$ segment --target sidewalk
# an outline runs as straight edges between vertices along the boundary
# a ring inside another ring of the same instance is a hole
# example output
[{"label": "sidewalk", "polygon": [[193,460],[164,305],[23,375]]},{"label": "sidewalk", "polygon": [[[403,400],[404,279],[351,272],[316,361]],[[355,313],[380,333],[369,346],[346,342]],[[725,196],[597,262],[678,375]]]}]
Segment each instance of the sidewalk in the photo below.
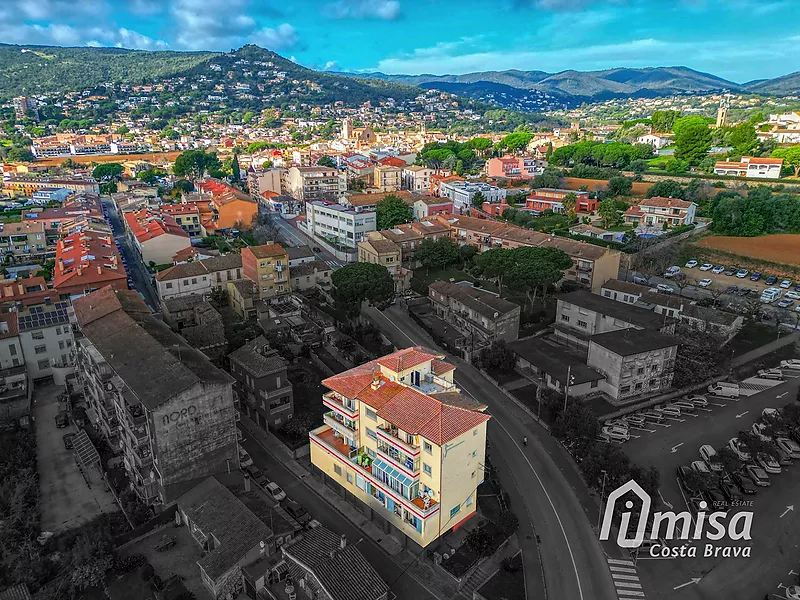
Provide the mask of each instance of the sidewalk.
[{"label": "sidewalk", "polygon": [[450,600],[458,593],[458,589],[442,578],[441,574],[435,572],[427,559],[404,550],[401,543],[386,533],[368,519],[356,508],[343,499],[334,491],[320,482],[297,460],[293,456],[287,447],[275,437],[259,427],[250,419],[242,413],[239,424],[246,430],[248,435],[260,445],[277,461],[290,471],[311,490],[317,494],[333,508],[370,538],[399,564],[404,566],[408,575],[429,592],[441,600]]}]

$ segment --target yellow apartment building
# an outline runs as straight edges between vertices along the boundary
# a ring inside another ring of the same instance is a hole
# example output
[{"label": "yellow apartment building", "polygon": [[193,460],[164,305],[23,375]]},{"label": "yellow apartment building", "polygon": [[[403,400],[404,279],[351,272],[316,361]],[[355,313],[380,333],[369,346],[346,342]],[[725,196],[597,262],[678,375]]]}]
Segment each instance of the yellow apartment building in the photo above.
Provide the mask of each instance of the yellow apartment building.
[{"label": "yellow apartment building", "polygon": [[259,295],[262,300],[268,300],[291,293],[288,251],[277,243],[270,242],[262,245],[243,248],[241,253],[242,261],[242,271],[245,277],[258,285]]},{"label": "yellow apartment building", "polygon": [[455,367],[430,350],[416,347],[398,351],[327,379],[323,383],[330,391],[323,395],[323,402],[330,410],[324,416],[324,424],[310,432],[311,461],[327,483],[334,483],[358,499],[366,516],[379,523],[387,533],[399,533],[406,542],[424,548],[475,514],[477,501],[477,487],[483,480],[488,415],[481,412],[485,407],[461,395],[453,380]]}]

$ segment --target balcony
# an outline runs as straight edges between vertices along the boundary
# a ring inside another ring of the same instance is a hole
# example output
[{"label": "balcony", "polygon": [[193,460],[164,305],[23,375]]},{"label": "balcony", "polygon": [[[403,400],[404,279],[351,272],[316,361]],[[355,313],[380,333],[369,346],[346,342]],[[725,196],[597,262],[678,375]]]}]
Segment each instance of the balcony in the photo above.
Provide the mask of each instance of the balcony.
[{"label": "balcony", "polygon": [[417,477],[419,474],[419,469],[420,461],[418,456],[416,457],[409,456],[404,453],[397,450],[394,446],[379,441],[377,448],[377,455],[400,470],[407,475],[411,477]]},{"label": "balcony", "polygon": [[309,434],[311,439],[323,446],[346,461],[355,462],[359,455],[359,448],[354,448],[343,439],[338,433],[326,426],[312,430]]},{"label": "balcony", "polygon": [[356,410],[354,401],[345,398],[335,392],[329,392],[323,396],[323,403],[328,407],[347,418],[353,419],[357,419],[359,415],[358,409]]},{"label": "balcony", "polygon": [[325,414],[323,418],[325,424],[331,427],[332,430],[345,437],[345,438],[352,439],[357,435],[358,429],[356,423],[352,420],[343,418],[337,413],[332,411]]},{"label": "balcony", "polygon": [[389,444],[394,446],[406,454],[412,456],[418,456],[420,452],[419,446],[398,437],[398,428],[391,426],[381,426],[377,428],[377,434],[378,438]]},{"label": "balcony", "polygon": [[591,272],[593,268],[591,263],[580,263],[582,264],[578,264],[577,269],[578,271],[587,272]]},{"label": "balcony", "polygon": [[431,373],[427,373],[419,384],[413,386],[426,394],[459,391],[455,384]]}]

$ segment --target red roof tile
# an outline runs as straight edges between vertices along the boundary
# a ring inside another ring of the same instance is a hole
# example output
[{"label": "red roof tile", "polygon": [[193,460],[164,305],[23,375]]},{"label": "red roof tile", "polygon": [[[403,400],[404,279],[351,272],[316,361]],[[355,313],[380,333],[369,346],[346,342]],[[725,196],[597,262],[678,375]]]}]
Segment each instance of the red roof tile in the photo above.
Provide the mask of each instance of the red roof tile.
[{"label": "red roof tile", "polygon": [[455,370],[455,366],[451,364],[441,360],[436,359],[432,361],[431,368],[435,375],[440,375],[445,373],[450,372]]},{"label": "red roof tile", "polygon": [[395,372],[400,372],[437,358],[438,355],[430,352],[421,347],[414,347],[400,350],[376,360],[377,363]]},{"label": "red roof tile", "polygon": [[153,239],[162,235],[171,235],[188,238],[189,236],[177,223],[174,217],[169,214],[164,214],[148,209],[136,212],[130,212],[125,214],[125,219],[128,227],[133,234],[140,243]]}]

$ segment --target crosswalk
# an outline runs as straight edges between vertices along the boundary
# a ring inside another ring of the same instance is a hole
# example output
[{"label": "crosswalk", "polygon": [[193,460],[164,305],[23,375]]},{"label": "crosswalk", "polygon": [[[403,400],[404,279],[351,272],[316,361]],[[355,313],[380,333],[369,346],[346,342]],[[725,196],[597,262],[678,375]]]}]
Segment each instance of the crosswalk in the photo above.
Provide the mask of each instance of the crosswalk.
[{"label": "crosswalk", "polygon": [[634,563],[630,560],[606,558],[612,575],[618,598],[622,600],[644,599],[645,595],[642,589]]},{"label": "crosswalk", "polygon": [[784,381],[778,380],[763,379],[756,377],[751,377],[740,382],[740,394],[744,396],[749,396],[771,388],[784,383]]}]

